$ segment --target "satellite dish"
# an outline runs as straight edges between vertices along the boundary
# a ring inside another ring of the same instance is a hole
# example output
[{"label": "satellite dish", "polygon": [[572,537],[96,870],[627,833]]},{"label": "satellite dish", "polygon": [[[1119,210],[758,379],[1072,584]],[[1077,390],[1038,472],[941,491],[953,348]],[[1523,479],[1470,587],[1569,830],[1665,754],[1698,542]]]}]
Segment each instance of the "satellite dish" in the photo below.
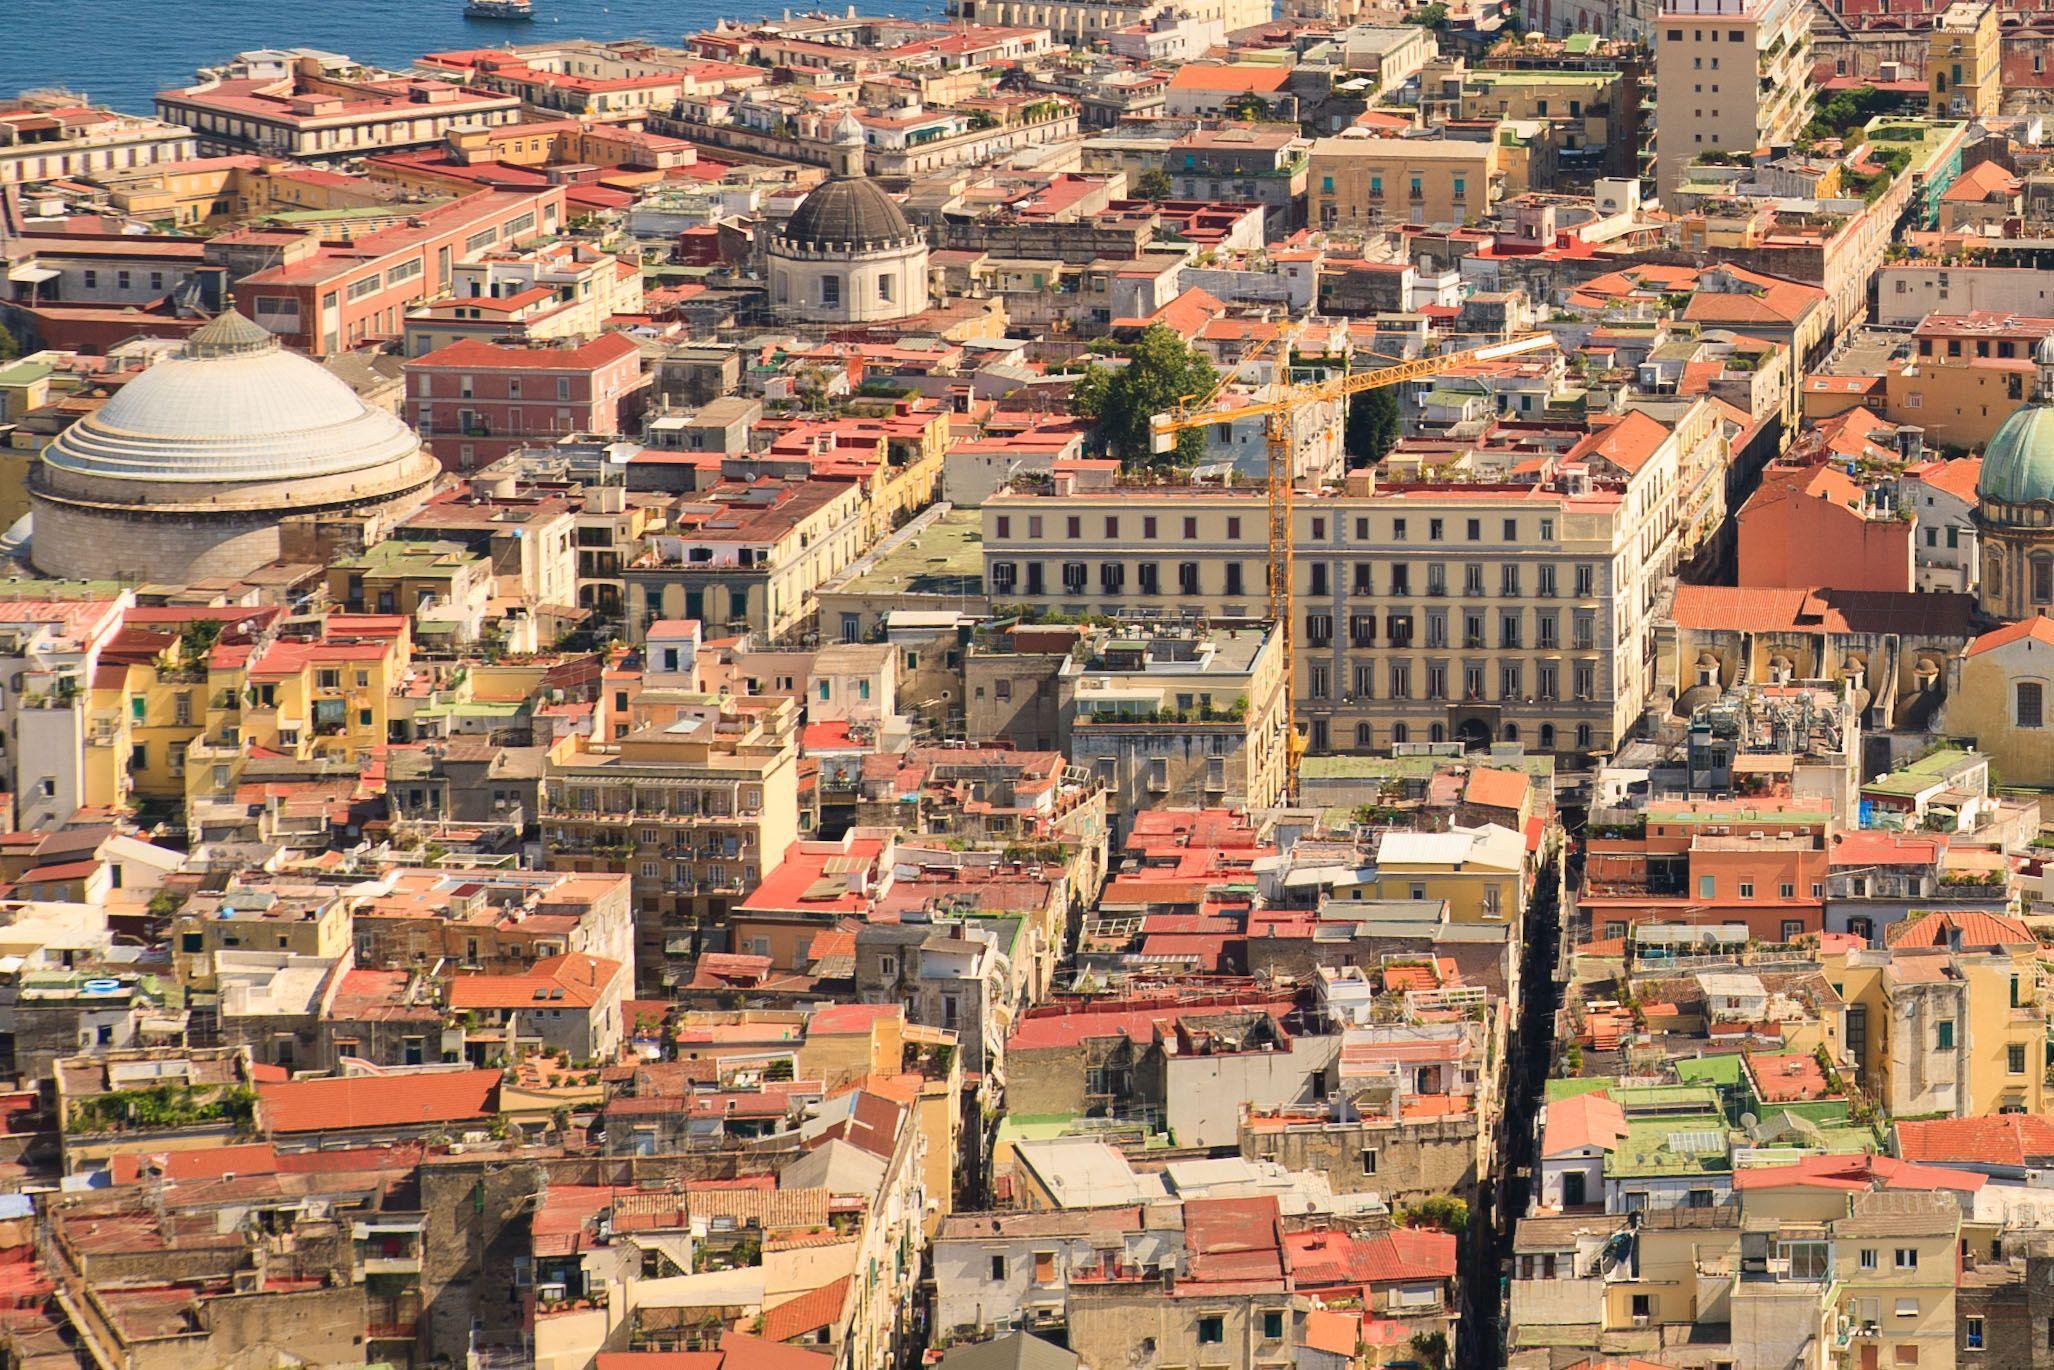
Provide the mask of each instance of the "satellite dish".
[{"label": "satellite dish", "polygon": [[1751,1112],[1745,1112],[1740,1117],[1739,1122],[1742,1129],[1751,1133],[1758,1127],[1759,1121],[1756,1115]]}]

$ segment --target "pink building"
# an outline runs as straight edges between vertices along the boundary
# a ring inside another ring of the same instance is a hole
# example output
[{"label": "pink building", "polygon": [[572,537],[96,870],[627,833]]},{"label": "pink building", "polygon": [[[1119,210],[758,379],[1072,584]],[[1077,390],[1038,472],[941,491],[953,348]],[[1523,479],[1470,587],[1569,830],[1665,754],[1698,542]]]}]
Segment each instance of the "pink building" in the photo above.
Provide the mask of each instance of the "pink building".
[{"label": "pink building", "polygon": [[534,191],[483,191],[421,212],[404,223],[345,242],[329,241],[313,233],[254,228],[220,235],[208,243],[208,257],[225,263],[242,278],[236,284],[237,306],[292,347],[320,358],[374,340],[399,337],[409,308],[450,292],[457,263],[558,231],[565,221],[565,192],[560,185]]},{"label": "pink building", "polygon": [[569,434],[619,434],[632,416],[645,381],[637,345],[625,335],[610,332],[574,347],[514,347],[467,338],[405,363],[408,414],[427,445],[447,469],[467,470],[486,465],[524,445],[550,442]]}]

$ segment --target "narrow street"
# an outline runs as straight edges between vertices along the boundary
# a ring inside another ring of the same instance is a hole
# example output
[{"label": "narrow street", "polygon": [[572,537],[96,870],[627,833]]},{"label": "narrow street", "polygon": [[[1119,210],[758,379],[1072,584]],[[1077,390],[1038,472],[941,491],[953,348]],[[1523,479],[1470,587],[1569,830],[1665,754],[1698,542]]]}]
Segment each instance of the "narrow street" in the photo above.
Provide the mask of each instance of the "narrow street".
[{"label": "narrow street", "polygon": [[1503,1079],[1506,1095],[1496,1136],[1495,1183],[1482,1191],[1482,1212],[1474,1217],[1471,1230],[1477,1241],[1462,1262],[1464,1320],[1458,1340],[1457,1365],[1467,1370],[1483,1370],[1503,1364],[1504,1271],[1509,1268],[1514,1225],[1527,1204],[1536,1147],[1534,1127],[1548,1071],[1560,990],[1554,977],[1559,953],[1564,862],[1570,863],[1568,879],[1574,881],[1577,856],[1569,852],[1552,860],[1542,871],[1523,931],[1519,1016],[1508,1044],[1509,1061]]}]

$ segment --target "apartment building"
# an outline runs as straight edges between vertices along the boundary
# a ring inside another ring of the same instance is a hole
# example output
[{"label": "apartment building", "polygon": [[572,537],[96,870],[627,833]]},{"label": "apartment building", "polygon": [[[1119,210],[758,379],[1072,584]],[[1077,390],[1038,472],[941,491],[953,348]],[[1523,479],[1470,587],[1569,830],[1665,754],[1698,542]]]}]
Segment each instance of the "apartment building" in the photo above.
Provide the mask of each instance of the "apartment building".
[{"label": "apartment building", "polygon": [[2042,1004],[2036,941],[2024,925],[2005,915],[1966,911],[1932,914],[1891,928],[1888,948],[1852,950],[1827,959],[1826,974],[1845,1004],[1847,1050],[1852,1064],[1879,1104],[1893,1116],[1969,1116],[2049,1110],[2046,1011]]},{"label": "apartment building", "polygon": [[[1303,731],[1313,752],[1382,749],[1401,742],[1519,740],[1533,751],[1609,751],[1639,717],[1651,687],[1651,642],[1656,592],[1675,559],[1675,452],[1666,444],[1600,484],[1579,478],[1542,486],[1494,483],[1382,484],[1358,475],[1336,492],[1301,495],[1295,505],[1293,686]],[[1085,471],[1037,489],[1008,489],[983,505],[985,584],[995,604],[1062,613],[1236,619],[1264,613],[1268,557],[1265,502],[1261,489],[1122,483],[1110,473]]]},{"label": "apartment building", "polygon": [[541,820],[551,870],[624,872],[631,878],[637,929],[634,959],[642,992],[664,992],[667,946],[696,950],[699,930],[718,920],[778,862],[797,837],[796,703],[790,699],[670,697],[673,692],[645,690],[634,705],[635,724],[626,736],[606,742],[572,735],[553,748],[546,766]]},{"label": "apartment building", "polygon": [[191,130],[173,123],[89,106],[72,97],[54,93],[38,93],[0,102],[0,186],[95,175],[186,160],[196,156],[197,143]]},{"label": "apartment building", "polygon": [[1310,149],[1307,182],[1308,224],[1319,229],[1361,228],[1400,224],[1457,226],[1486,217],[1505,189],[1497,139],[1340,137],[1315,139]]},{"label": "apartment building", "polygon": [[451,290],[456,262],[557,232],[566,220],[564,187],[554,186],[535,191],[485,191],[424,211],[404,224],[341,243],[327,242],[318,234],[253,229],[219,236],[208,244],[208,255],[244,273],[236,286],[238,306],[292,347],[319,358],[373,339],[400,337],[410,308]]},{"label": "apartment building", "polygon": [[1667,0],[1655,25],[1656,122],[1663,131],[1656,148],[1656,190],[1666,198],[1687,180],[1686,169],[1702,154],[1715,151],[1744,156],[1755,149],[1793,143],[1812,114],[1810,11],[1797,0]]},{"label": "apartment building", "polygon": [[864,488],[856,484],[821,479],[765,480],[727,482],[677,504],[667,527],[650,535],[645,553],[623,569],[626,614],[631,637],[638,638],[647,625],[659,619],[695,619],[714,630],[743,629],[780,640],[811,627],[817,611],[814,590],[837,576],[866,550]]},{"label": "apartment building", "polygon": [[1266,807],[1281,800],[1287,779],[1286,674],[1282,636],[1271,623],[1258,623],[1193,630],[1124,625],[1088,642],[1084,655],[1070,657],[1056,679],[1067,752],[1073,763],[1107,786],[1110,819],[1117,833],[1125,831],[1134,814],[1149,807]]},{"label": "apartment building", "polygon": [[159,117],[192,128],[204,153],[257,153],[322,164],[389,150],[438,143],[454,128],[516,123],[522,104],[517,96],[469,88],[443,80],[394,77],[357,67],[335,67],[316,56],[298,58],[291,72],[281,77],[228,71],[192,87],[159,92],[155,101]]},{"label": "apartment building", "polygon": [[468,471],[493,462],[525,445],[546,443],[571,434],[618,435],[627,428],[644,381],[639,346],[625,334],[607,332],[577,346],[537,347],[503,346],[472,337],[455,342],[405,363],[409,418],[445,469]]}]

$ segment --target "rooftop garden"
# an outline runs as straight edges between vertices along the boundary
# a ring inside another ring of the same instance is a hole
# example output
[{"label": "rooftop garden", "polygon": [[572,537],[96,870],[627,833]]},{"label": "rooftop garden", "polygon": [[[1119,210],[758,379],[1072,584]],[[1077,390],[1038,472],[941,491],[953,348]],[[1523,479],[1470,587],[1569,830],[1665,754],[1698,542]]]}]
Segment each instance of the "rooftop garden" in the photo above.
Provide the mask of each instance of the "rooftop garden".
[{"label": "rooftop garden", "polygon": [[184,1084],[165,1083],[142,1089],[118,1091],[71,1101],[65,1122],[66,1131],[77,1134],[98,1134],[171,1129],[229,1124],[239,1132],[254,1131],[256,1096],[253,1090],[241,1086],[196,1090]]}]

